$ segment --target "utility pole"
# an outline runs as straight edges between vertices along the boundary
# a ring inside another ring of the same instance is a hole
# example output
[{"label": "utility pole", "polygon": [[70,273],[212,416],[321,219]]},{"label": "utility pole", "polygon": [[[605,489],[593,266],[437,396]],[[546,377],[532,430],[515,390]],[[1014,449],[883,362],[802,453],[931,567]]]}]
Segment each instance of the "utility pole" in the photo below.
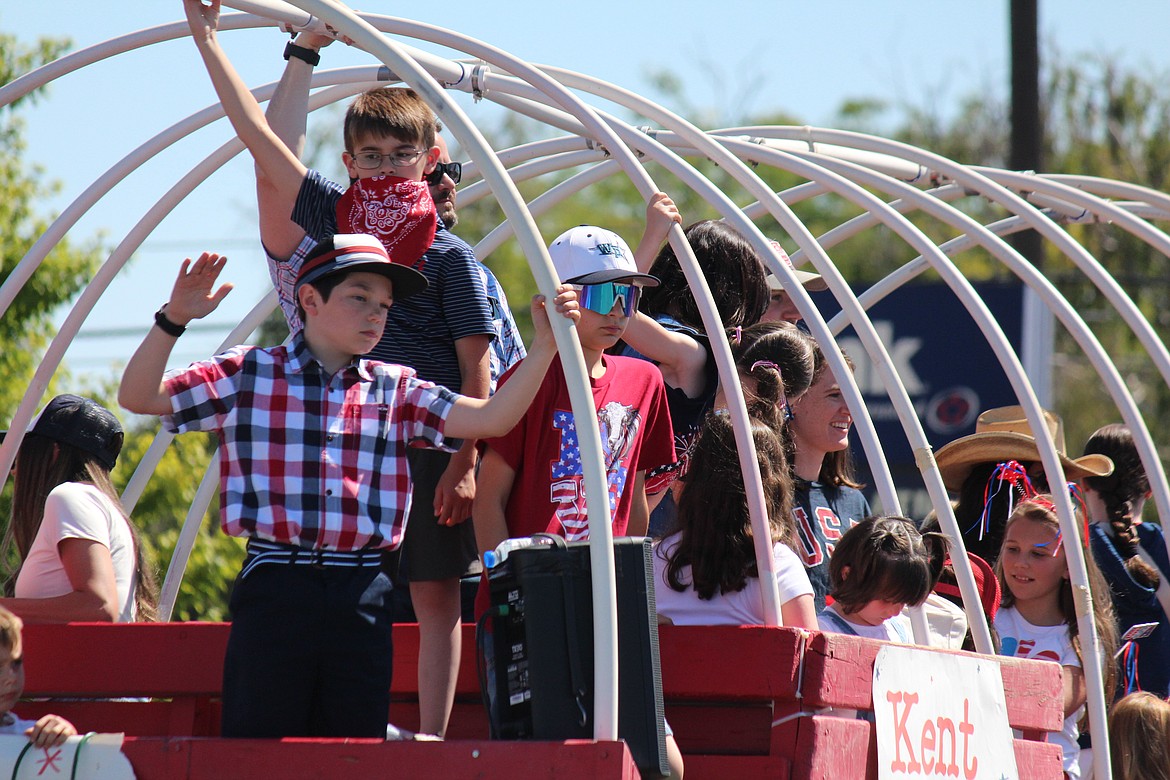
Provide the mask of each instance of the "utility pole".
[{"label": "utility pole", "polygon": [[[1010,114],[1011,135],[1008,167],[1014,170],[1043,171],[1043,129],[1040,108],[1040,71],[1038,33],[1038,0],[1010,0],[1011,109]],[[1039,268],[1043,270],[1043,243],[1041,237],[1032,229],[1012,235],[1011,243],[1022,255]]]}]

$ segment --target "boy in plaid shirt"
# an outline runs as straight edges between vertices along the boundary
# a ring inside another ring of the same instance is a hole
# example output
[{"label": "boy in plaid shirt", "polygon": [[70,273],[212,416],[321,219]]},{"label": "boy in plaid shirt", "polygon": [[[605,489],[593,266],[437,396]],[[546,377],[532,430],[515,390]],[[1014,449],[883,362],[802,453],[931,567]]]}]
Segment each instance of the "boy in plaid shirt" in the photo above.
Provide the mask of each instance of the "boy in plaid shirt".
[{"label": "boy in plaid shirt", "polygon": [[[170,431],[215,431],[221,457],[221,523],[225,532],[248,539],[248,553],[231,595],[233,623],[226,656],[223,695],[223,735],[232,737],[341,736],[377,737],[386,734],[392,656],[388,577],[379,570],[381,552],[400,545],[411,499],[405,453],[408,446],[454,449],[461,439],[503,434],[515,424],[530,404],[556,351],[543,303],[534,298],[535,341],[525,363],[491,400],[464,397],[417,377],[411,368],[359,358],[379,342],[391,303],[426,289],[426,279],[412,268],[392,263],[381,243],[372,236],[339,234],[319,244],[301,266],[294,289],[305,327],[284,346],[272,348],[239,347],[163,376],[168,357],[187,323],[214,312],[231,285],[214,286],[227,258],[207,253],[183,264],[169,301],[156,315],[156,323],[127,365],[119,391],[119,402],[131,412],[161,415]],[[569,319],[579,318],[575,292],[560,286],[555,308]]]}]

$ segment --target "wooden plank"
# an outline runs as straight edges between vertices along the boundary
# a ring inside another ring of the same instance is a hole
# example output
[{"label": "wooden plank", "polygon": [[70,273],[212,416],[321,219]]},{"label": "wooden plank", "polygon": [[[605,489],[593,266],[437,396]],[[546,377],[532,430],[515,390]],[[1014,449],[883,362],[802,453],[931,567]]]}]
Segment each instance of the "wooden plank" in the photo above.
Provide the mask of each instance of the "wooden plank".
[{"label": "wooden plank", "polygon": [[[753,780],[789,780],[794,777],[803,780],[803,776],[794,773],[791,763],[787,758],[775,756],[720,756],[688,755],[684,754],[684,775],[687,780],[729,780],[729,778],[749,778]],[[851,780],[844,776],[836,780]]]},{"label": "wooden plank", "polygon": [[684,754],[733,755],[756,755],[765,756],[769,754],[772,716],[772,707],[763,703],[744,705],[714,705],[710,703],[689,703],[667,702],[666,718],[672,729],[680,749]]},{"label": "wooden plank", "polygon": [[1016,760],[1019,780],[1064,780],[1062,747],[1052,743],[1015,739],[1013,744]]},{"label": "wooden plank", "polygon": [[138,780],[221,780],[225,778],[278,777],[282,780],[366,780],[372,776],[395,777],[473,777],[488,780],[514,780],[518,776],[531,780],[592,780],[638,780],[638,773],[625,743],[584,741],[515,743],[476,741],[387,743],[375,740],[250,740],[127,738],[122,749],[134,767]]},{"label": "wooden plank", "polygon": [[[793,776],[815,780],[839,780],[844,777],[853,780],[876,780],[878,773],[876,737],[871,723],[861,720],[828,716],[814,716],[800,719],[800,734],[793,757]],[[1013,739],[1019,780],[1062,780],[1063,774],[1061,748],[1055,744],[1018,739]],[[691,774],[687,765],[687,778]]]},{"label": "wooden plank", "polygon": [[744,699],[757,701],[777,699],[794,700],[800,662],[801,635],[795,629],[740,626],[680,626],[664,625],[659,627],[660,651],[664,692],[676,699],[697,699],[712,698],[724,700]]},{"label": "wooden plank", "polygon": [[846,777],[852,780],[876,780],[877,774],[876,753],[876,743],[871,733],[870,724],[864,721],[828,716],[811,716],[798,719],[798,736],[792,760],[793,776],[813,780],[838,780]]},{"label": "wooden plank", "polygon": [[[883,642],[840,634],[816,632],[809,641],[804,668],[804,701],[807,707],[817,708],[828,706],[872,710],[872,675],[875,658]],[[1059,731],[1063,725],[1061,668],[1055,663],[995,656],[1000,665],[1004,682],[1008,720],[1013,727],[1028,731]],[[962,651],[931,650],[935,652],[956,654]]]},{"label": "wooden plank", "polygon": [[184,623],[76,624],[26,625],[23,633],[26,661],[26,694],[30,696],[135,696],[218,695],[221,688],[223,658],[230,626],[223,623]]},{"label": "wooden plank", "polygon": [[[229,623],[172,623],[168,624],[96,624],[30,625],[25,628],[27,691],[36,696],[62,695],[110,696],[219,694]],[[660,635],[664,685],[675,698],[698,699],[705,698],[762,700],[795,698],[799,653],[799,634],[793,629],[754,627],[663,627]],[[398,624],[394,628],[393,694],[417,694],[418,624]],[[457,694],[479,696],[479,688],[475,665],[474,626],[463,626],[463,654],[456,688]],[[718,675],[695,673],[709,667],[713,659],[720,659]],[[103,674],[92,674],[94,661],[100,662]]]}]

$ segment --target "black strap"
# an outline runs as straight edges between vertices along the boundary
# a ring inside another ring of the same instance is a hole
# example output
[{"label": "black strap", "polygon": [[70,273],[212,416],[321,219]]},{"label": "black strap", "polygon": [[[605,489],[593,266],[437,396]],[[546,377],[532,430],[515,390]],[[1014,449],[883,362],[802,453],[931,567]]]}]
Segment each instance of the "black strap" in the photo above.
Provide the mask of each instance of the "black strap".
[{"label": "black strap", "polygon": [[289,40],[284,50],[283,57],[287,61],[291,58],[297,58],[314,67],[320,64],[320,53],[310,48],[299,46]]},{"label": "black strap", "polygon": [[182,336],[186,330],[186,326],[173,322],[166,316],[165,311],[166,305],[164,304],[154,315],[155,324],[166,334],[176,338]]}]

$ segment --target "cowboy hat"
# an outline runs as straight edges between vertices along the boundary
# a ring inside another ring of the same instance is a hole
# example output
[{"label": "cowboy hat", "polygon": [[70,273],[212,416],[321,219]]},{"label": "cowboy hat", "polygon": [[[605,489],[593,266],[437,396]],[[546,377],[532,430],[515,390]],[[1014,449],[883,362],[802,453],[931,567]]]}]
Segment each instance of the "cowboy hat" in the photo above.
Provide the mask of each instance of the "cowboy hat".
[{"label": "cowboy hat", "polygon": [[[1009,461],[1040,462],[1037,444],[1020,405],[989,409],[978,416],[975,433],[948,443],[936,453],[935,458],[945,486],[952,491],[959,491],[975,464]],[[1107,456],[1097,454],[1071,459],[1066,455],[1062,420],[1045,409],[1044,415],[1048,432],[1058,454],[1067,479],[1076,480],[1086,476],[1106,476],[1113,472],[1113,463]]]}]

